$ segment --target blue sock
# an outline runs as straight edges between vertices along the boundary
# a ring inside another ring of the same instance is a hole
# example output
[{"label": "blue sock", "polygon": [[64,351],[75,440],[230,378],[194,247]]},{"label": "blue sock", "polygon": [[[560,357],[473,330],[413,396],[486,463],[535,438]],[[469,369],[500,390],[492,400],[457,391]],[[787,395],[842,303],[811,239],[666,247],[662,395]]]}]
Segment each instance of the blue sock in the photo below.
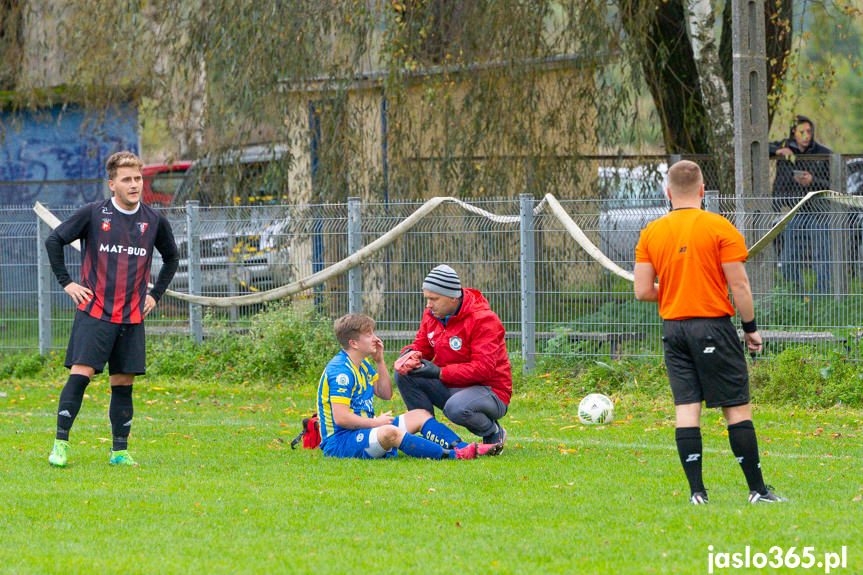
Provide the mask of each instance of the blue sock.
[{"label": "blue sock", "polygon": [[399,448],[402,452],[411,457],[437,459],[442,459],[445,450],[439,445],[421,437],[409,434],[405,434]]},{"label": "blue sock", "polygon": [[434,418],[431,418],[426,421],[421,429],[420,434],[426,439],[444,447],[463,447],[468,444],[463,442],[459,436],[447,426],[441,423]]}]

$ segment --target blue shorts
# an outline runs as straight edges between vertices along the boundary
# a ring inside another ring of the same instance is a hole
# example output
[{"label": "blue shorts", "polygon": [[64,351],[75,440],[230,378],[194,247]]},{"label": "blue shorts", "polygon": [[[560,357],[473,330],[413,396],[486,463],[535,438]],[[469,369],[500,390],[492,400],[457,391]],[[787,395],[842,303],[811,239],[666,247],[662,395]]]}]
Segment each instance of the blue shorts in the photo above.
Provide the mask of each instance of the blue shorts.
[{"label": "blue shorts", "polygon": [[325,456],[345,458],[372,459],[378,459],[398,456],[395,447],[386,452],[377,441],[377,428],[341,432],[327,439],[323,452]]}]

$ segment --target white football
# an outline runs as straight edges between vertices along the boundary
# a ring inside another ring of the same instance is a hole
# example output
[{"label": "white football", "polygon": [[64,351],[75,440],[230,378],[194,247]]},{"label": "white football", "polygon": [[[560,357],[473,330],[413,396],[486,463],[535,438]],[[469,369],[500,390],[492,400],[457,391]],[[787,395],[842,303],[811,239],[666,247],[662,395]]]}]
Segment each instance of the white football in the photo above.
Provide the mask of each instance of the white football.
[{"label": "white football", "polygon": [[614,405],[610,398],[602,394],[595,393],[588,395],[581,400],[578,410],[578,418],[583,424],[590,425],[596,425],[607,424],[613,421],[614,411]]}]

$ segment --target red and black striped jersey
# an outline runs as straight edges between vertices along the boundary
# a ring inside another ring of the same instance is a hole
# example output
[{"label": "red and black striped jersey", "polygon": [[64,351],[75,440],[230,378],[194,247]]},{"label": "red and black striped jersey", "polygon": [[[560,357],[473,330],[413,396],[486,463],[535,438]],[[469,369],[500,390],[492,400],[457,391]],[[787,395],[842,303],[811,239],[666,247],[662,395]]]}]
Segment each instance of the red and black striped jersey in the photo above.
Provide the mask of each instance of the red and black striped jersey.
[{"label": "red and black striped jersey", "polygon": [[94,292],[91,300],[80,304],[78,308],[93,317],[114,323],[134,324],[142,322],[144,305],[149,280],[153,248],[158,249],[165,263],[156,284],[150,294],[158,301],[170,282],[179,260],[178,252],[170,224],[164,216],[141,202],[133,212],[120,209],[110,197],[103,201],[91,203],[81,208],[56,228],[46,242],[54,271],[58,280],[64,287],[71,282],[63,264],[61,250],[59,267],[52,254],[51,243],[68,244],[77,239],[82,240],[81,284]]}]

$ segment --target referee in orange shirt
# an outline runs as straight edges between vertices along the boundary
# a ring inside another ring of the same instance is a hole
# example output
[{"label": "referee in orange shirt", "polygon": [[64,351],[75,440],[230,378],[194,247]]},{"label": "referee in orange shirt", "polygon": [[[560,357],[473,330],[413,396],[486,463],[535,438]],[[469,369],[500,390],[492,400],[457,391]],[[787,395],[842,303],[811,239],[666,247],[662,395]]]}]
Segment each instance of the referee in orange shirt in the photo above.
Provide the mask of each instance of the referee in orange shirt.
[{"label": "referee in orange shirt", "polygon": [[729,442],[748,483],[750,503],[787,501],[764,484],[750,405],[748,372],[743,349],[731,318],[735,312],[728,295],[729,287],[740,315],[746,347],[753,353],[761,351],[762,341],[756,326],[752,294],[744,263],[748,255],[744,239],[726,218],[700,209],[705,186],[699,165],[689,161],[680,161],[669,168],[667,192],[672,204],[672,212],[646,225],[635,250],[634,291],[639,301],[658,301],[663,324],[664,356],[675,405],[677,450],[691,489],[690,503],[705,504],[709,501],[702,477],[702,440],[700,428],[701,403],[722,409],[728,425]]}]

